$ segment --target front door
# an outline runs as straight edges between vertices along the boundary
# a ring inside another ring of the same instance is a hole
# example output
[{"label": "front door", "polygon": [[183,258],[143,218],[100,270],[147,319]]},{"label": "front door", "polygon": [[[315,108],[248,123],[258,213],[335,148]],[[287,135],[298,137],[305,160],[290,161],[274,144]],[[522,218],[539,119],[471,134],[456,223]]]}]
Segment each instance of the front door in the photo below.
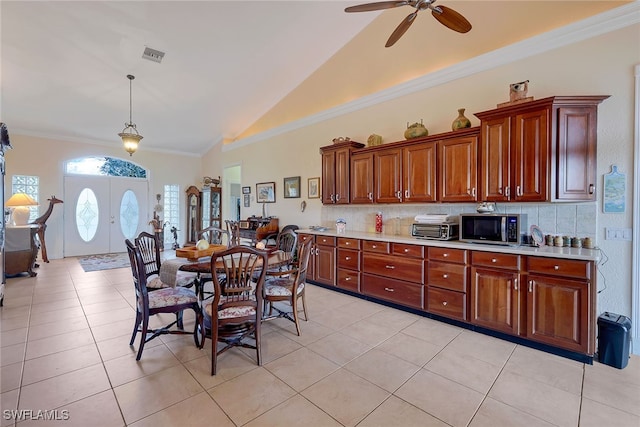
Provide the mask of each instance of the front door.
[{"label": "front door", "polygon": [[125,252],[124,240],[134,238],[140,231],[149,230],[147,222],[148,190],[148,183],[146,179],[79,175],[69,175],[64,178],[65,195],[64,214],[64,257],[120,252]]}]

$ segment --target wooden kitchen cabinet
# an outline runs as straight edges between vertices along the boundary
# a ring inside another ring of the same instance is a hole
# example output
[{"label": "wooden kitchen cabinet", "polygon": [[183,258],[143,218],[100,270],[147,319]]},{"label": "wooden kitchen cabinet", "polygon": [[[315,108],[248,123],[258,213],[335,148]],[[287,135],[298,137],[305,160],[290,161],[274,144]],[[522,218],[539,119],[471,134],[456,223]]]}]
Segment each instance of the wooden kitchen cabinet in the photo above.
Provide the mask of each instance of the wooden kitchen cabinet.
[{"label": "wooden kitchen cabinet", "polygon": [[352,204],[370,204],[374,202],[373,191],[374,193],[374,175],[373,152],[352,154],[351,159],[350,183],[351,201]]},{"label": "wooden kitchen cabinet", "polygon": [[360,276],[361,262],[360,239],[338,237],[337,242],[337,271],[336,286],[345,289],[355,292],[360,292]]},{"label": "wooden kitchen cabinet", "polygon": [[595,316],[594,290],[591,278],[596,273],[592,262],[584,261],[528,257],[528,274],[526,278],[527,294],[527,319],[526,338],[569,350],[593,355],[595,350],[594,334],[592,330]]},{"label": "wooden kitchen cabinet", "polygon": [[521,325],[521,294],[520,255],[473,251],[471,255],[472,262],[471,275],[471,315],[470,319],[471,323],[491,329],[519,336]]},{"label": "wooden kitchen cabinet", "polygon": [[336,241],[335,237],[324,236],[316,235],[310,262],[313,262],[311,279],[319,283],[326,285],[335,286],[336,266]]},{"label": "wooden kitchen cabinet", "polygon": [[350,203],[349,185],[350,183],[350,161],[351,151],[356,148],[361,148],[365,146],[360,143],[349,141],[350,142],[339,143],[323,147],[320,150],[322,157],[322,194],[321,196],[323,204],[346,204]]},{"label": "wooden kitchen cabinet", "polygon": [[436,156],[437,148],[436,141],[427,141],[420,143],[382,150],[377,149],[363,153],[353,153],[351,159],[351,203],[360,204],[383,203],[418,202],[437,202],[436,193]]},{"label": "wooden kitchen cabinet", "polygon": [[438,187],[438,200],[442,202],[474,202],[478,200],[477,195],[477,150],[478,138],[474,135],[470,135],[438,141],[439,180]]},{"label": "wooden kitchen cabinet", "polygon": [[595,200],[596,166],[597,106],[607,96],[592,96],[570,97],[561,96],[548,98],[482,112],[475,114],[481,121],[481,132],[479,156],[479,200],[502,202],[511,201],[520,202],[536,202],[554,200]]},{"label": "wooden kitchen cabinet", "polygon": [[361,292],[367,295],[417,309],[422,309],[424,301],[424,269],[423,248],[418,245],[412,245],[364,240],[362,244],[363,249],[362,258],[362,275]]},{"label": "wooden kitchen cabinet", "polygon": [[464,321],[468,320],[467,307],[468,269],[467,264],[468,254],[467,250],[432,247],[428,247],[427,278],[427,290],[425,298],[425,310],[432,313]]}]

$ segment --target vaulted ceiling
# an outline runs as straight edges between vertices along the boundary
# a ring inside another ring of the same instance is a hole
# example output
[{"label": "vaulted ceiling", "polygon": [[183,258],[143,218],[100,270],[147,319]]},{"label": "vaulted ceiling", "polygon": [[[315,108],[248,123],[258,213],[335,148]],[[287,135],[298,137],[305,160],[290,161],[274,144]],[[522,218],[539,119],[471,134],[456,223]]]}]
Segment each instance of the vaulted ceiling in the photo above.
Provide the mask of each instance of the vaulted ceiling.
[{"label": "vaulted ceiling", "polygon": [[[620,6],[629,1],[438,1],[462,14],[474,25],[470,33],[458,34],[439,24],[428,11],[420,12],[411,28],[394,47],[384,48],[387,37],[412,10],[408,5],[386,11],[346,14],[344,8],[361,2],[355,1],[161,1],[137,2],[95,1],[1,1],[1,88],[0,120],[6,123],[12,133],[91,143],[120,145],[118,134],[129,119],[129,74],[135,75],[132,86],[133,120],[144,137],[140,148],[201,154],[217,143],[254,134],[392,86],[510,44]],[[146,46],[166,53],[160,64],[141,58]]]}]

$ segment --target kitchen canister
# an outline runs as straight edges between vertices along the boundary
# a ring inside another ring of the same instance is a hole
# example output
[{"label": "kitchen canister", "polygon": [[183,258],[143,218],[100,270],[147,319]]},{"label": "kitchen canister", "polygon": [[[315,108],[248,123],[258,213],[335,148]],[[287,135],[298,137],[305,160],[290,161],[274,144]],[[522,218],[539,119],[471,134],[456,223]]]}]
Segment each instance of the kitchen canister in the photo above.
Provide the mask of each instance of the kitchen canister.
[{"label": "kitchen canister", "polygon": [[376,233],[382,233],[383,225],[382,212],[377,212],[375,218],[375,229]]},{"label": "kitchen canister", "polygon": [[581,248],[583,245],[583,241],[581,238],[577,237],[573,237],[571,240],[571,247],[577,248]]},{"label": "kitchen canister", "polygon": [[564,236],[562,237],[563,241],[563,246],[568,247],[570,247],[572,242],[571,237],[569,236]]},{"label": "kitchen canister", "polygon": [[589,237],[585,237],[583,240],[583,247],[588,249],[592,249],[594,248],[594,244],[592,239]]},{"label": "kitchen canister", "polygon": [[346,221],[343,219],[337,219],[336,222],[336,228],[337,234],[345,234],[346,230]]},{"label": "kitchen canister", "polygon": [[563,245],[563,240],[562,236],[555,236],[554,239],[554,246],[562,247]]}]

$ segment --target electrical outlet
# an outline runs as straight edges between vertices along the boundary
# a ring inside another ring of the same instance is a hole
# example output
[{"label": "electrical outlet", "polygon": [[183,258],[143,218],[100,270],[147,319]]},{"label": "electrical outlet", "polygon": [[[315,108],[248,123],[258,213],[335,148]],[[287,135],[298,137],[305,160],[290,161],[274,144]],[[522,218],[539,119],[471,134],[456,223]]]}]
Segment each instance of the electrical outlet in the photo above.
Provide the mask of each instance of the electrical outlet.
[{"label": "electrical outlet", "polygon": [[628,228],[605,228],[605,236],[606,240],[617,240],[632,241],[632,229]]}]

